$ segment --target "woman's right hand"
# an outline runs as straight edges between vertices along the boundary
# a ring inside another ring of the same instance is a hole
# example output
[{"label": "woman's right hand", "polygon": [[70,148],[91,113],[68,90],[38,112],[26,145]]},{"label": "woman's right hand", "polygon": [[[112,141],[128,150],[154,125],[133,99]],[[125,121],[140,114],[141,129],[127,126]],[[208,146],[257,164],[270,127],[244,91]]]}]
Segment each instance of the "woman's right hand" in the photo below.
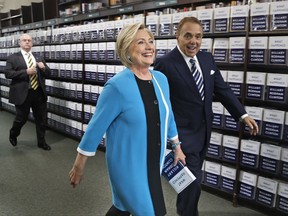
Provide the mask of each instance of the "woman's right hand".
[{"label": "woman's right hand", "polygon": [[83,171],[83,170],[76,167],[75,168],[75,164],[70,171],[69,174],[70,183],[73,187],[74,188],[80,183],[83,177],[84,172]]}]

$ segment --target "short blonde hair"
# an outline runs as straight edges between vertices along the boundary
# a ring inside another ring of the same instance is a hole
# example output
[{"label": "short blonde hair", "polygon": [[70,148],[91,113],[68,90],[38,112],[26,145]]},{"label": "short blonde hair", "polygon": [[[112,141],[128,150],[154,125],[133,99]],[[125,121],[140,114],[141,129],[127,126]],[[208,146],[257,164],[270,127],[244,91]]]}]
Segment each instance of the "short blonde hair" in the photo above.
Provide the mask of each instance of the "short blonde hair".
[{"label": "short blonde hair", "polygon": [[129,56],[129,48],[134,39],[136,34],[138,30],[145,30],[151,37],[154,41],[154,37],[151,31],[150,31],[146,28],[145,27],[143,23],[136,23],[128,25],[127,25],[123,27],[118,36],[116,42],[116,49],[120,59],[123,65],[129,68],[130,66],[131,68],[132,63]]}]

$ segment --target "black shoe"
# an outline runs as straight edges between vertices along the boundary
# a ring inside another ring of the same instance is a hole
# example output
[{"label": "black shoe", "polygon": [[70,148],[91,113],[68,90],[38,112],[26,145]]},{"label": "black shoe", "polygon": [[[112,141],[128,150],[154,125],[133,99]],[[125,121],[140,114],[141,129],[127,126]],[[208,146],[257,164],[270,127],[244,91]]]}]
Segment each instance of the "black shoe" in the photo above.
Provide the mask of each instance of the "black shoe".
[{"label": "black shoe", "polygon": [[51,150],[51,147],[47,144],[46,143],[41,145],[38,144],[38,147],[43,149],[44,150],[48,151]]},{"label": "black shoe", "polygon": [[10,136],[9,139],[9,140],[13,147],[14,145],[14,148],[17,144],[17,138],[15,137]]}]

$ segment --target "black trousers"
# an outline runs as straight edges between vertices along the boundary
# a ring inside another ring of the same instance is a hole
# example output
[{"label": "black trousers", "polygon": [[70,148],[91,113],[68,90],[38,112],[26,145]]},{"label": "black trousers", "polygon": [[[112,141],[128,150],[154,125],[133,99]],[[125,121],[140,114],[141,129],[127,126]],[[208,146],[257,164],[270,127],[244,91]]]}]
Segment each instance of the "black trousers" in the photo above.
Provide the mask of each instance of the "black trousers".
[{"label": "black trousers", "polygon": [[108,211],[105,216],[130,216],[130,213],[127,211],[122,211],[118,209],[113,205],[112,206]]},{"label": "black trousers", "polygon": [[30,108],[32,108],[33,115],[35,120],[37,139],[38,145],[42,145],[46,143],[45,138],[46,125],[47,105],[42,91],[40,85],[37,90],[29,89],[27,98],[26,99],[23,104],[19,105],[15,105],[16,111],[16,115],[11,129],[10,130],[10,136],[15,137],[19,136],[21,129],[27,121],[28,120],[28,116],[30,112]]},{"label": "black trousers", "polygon": [[177,213],[182,216],[198,216],[198,204],[201,192],[202,172],[202,165],[204,160],[203,153],[199,152],[201,153],[193,153],[185,154],[186,158],[186,165],[189,169],[195,176],[196,180],[192,183],[180,193],[178,194],[177,199],[176,208],[177,206]]}]

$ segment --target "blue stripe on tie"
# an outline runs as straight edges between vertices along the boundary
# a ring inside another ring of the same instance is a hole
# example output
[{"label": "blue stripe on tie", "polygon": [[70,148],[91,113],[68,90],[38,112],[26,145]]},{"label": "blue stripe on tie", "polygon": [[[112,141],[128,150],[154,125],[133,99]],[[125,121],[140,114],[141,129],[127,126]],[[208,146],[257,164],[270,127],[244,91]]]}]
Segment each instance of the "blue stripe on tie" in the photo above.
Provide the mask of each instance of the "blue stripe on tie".
[{"label": "blue stripe on tie", "polygon": [[203,102],[204,99],[204,82],[203,78],[200,73],[196,66],[195,61],[194,59],[190,59],[190,63],[192,64],[191,71],[193,77],[197,86],[199,93]]}]

